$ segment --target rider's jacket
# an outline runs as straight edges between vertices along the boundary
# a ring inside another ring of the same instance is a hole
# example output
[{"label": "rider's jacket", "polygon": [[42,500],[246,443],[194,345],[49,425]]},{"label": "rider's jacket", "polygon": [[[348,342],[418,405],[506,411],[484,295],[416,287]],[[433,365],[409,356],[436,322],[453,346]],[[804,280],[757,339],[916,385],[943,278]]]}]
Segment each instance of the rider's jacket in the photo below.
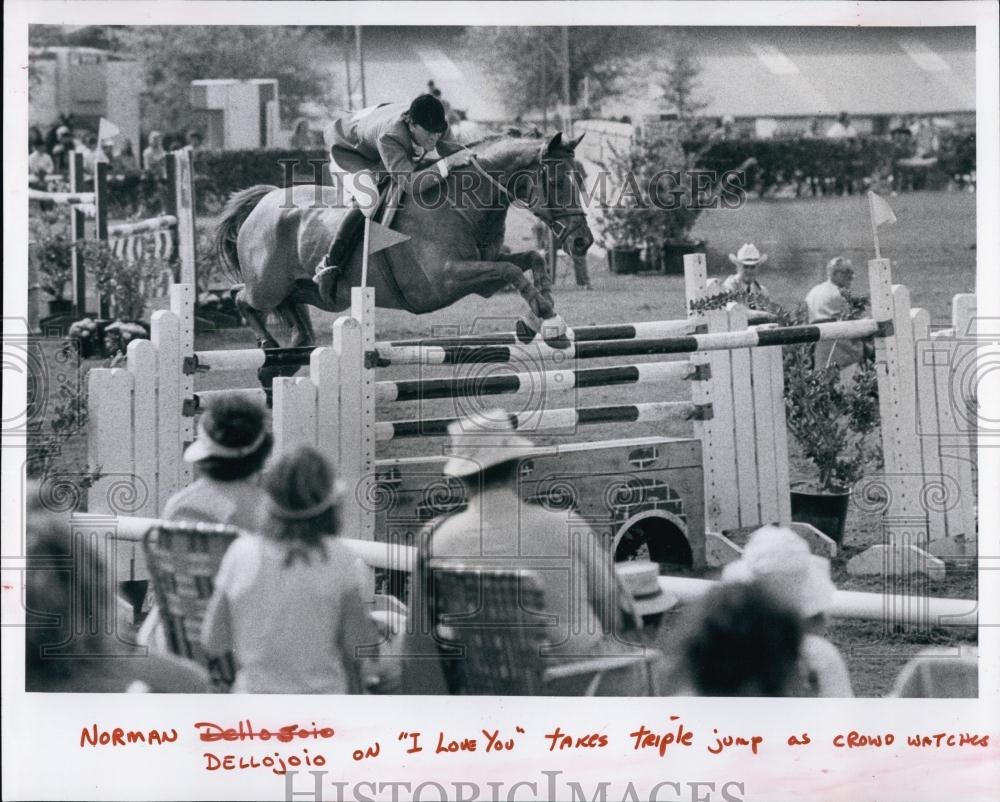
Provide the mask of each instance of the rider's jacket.
[{"label": "rider's jacket", "polygon": [[[411,137],[405,116],[409,106],[403,103],[391,104],[387,103],[353,112],[335,121],[327,133],[332,160],[342,169],[351,172],[370,171],[378,175],[388,173],[407,190],[418,161],[425,155]],[[437,148],[439,155],[446,156],[462,147],[451,136],[450,130],[446,130],[438,142]]]}]

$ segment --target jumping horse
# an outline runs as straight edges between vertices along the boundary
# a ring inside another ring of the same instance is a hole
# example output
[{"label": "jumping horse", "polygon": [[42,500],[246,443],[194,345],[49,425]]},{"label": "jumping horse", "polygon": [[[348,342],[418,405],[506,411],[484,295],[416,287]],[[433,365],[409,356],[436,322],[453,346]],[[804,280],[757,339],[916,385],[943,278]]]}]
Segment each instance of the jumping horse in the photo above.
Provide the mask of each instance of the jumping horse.
[{"label": "jumping horse", "polygon": [[[506,217],[511,204],[527,208],[553,230],[562,249],[571,255],[584,255],[593,242],[573,178],[574,150],[580,139],[564,141],[560,133],[548,140],[506,136],[471,145],[472,161],[422,191],[416,181],[413,196],[402,196],[391,227],[411,239],[370,256],[367,283],[375,289],[375,306],[422,314],[443,308],[472,293],[487,297],[513,284],[529,307],[517,329],[528,338],[542,331],[546,337],[565,337],[565,325],[555,311],[549,274],[538,251],[502,253]],[[350,308],[350,288],[361,284],[362,254],[359,247],[339,275],[333,298],[323,298],[312,278],[315,265],[326,255],[344,209],[336,203],[336,187],[298,185],[288,189],[261,184],[233,194],[222,213],[215,240],[221,263],[236,285],[235,301],[265,349],[280,345],[267,329],[267,313],[274,311],[292,328],[291,346],[313,346],[315,337],[306,304],[336,313]]]}]

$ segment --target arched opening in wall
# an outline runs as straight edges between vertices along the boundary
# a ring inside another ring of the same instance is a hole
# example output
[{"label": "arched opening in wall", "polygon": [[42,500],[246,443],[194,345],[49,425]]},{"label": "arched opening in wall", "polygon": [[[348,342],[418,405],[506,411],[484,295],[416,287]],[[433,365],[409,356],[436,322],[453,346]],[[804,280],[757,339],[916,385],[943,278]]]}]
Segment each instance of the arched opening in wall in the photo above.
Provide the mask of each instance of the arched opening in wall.
[{"label": "arched opening in wall", "polygon": [[615,562],[638,559],[648,559],[661,565],[661,573],[672,573],[691,569],[693,565],[693,553],[682,522],[667,513],[653,511],[637,515],[624,522],[618,531],[615,548]]}]

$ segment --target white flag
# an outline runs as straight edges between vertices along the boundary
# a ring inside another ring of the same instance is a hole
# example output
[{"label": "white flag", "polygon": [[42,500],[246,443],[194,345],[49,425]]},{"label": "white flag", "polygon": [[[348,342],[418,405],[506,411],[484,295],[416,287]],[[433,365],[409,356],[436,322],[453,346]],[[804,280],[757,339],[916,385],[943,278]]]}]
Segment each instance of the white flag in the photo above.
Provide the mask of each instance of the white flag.
[{"label": "white flag", "polygon": [[896,223],[896,218],[887,202],[881,197],[873,191],[869,191],[868,196],[873,228],[885,223]]},{"label": "white flag", "polygon": [[99,123],[98,140],[101,145],[108,140],[116,138],[121,132],[118,126],[106,119],[102,117]]}]

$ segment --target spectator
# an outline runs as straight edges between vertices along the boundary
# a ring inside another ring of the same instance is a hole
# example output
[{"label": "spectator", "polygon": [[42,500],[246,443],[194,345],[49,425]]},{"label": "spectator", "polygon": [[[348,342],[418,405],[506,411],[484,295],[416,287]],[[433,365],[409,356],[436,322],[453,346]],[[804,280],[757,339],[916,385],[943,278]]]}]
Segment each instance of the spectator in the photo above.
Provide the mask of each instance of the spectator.
[{"label": "spectator", "polygon": [[745,243],[736,254],[729,254],[729,259],[737,267],[737,273],[731,275],[722,282],[722,290],[726,292],[741,292],[764,298],[769,298],[769,294],[766,288],[757,281],[757,269],[767,261],[767,254],[762,255],[753,243]]},{"label": "spectator", "polygon": [[127,640],[128,605],[109,590],[109,578],[100,553],[87,538],[74,537],[65,519],[44,511],[29,494],[27,535],[25,691],[34,692],[90,692],[111,693],[134,692],[207,693],[210,689],[208,676],[198,665],[175,656],[145,654]]},{"label": "spectator", "polygon": [[262,535],[244,535],[236,540],[225,555],[216,578],[214,593],[204,620],[203,643],[210,654],[234,653],[238,667],[233,692],[346,694],[363,692],[364,684],[359,649],[379,643],[378,633],[363,604],[365,566],[335,537],[339,530],[338,510],[344,495],[324,457],[314,449],[301,446],[280,459],[266,481],[268,517]]},{"label": "spectator", "polygon": [[740,559],[726,566],[722,575],[722,584],[733,583],[758,584],[799,614],[803,632],[799,658],[798,695],[841,698],[854,696],[846,664],[836,647],[823,637],[827,624],[827,614],[837,590],[830,579],[829,560],[812,554],[806,542],[791,529],[772,525],[763,527],[752,534]]},{"label": "spectator", "polygon": [[[537,576],[543,593],[543,609],[532,612],[553,617],[545,653],[556,664],[581,657],[621,653],[623,646],[612,636],[618,608],[612,591],[613,569],[607,547],[584,520],[572,512],[557,512],[523,503],[519,491],[520,461],[535,452],[531,442],[515,433],[506,412],[496,408],[458,421],[449,426],[451,456],[443,472],[462,481],[468,501],[467,509],[444,520],[423,535],[416,575],[432,577],[435,568],[493,566],[529,571]],[[645,685],[643,677],[617,675],[618,686],[601,690],[626,695]],[[425,582],[411,583],[411,593],[418,593],[409,607],[420,616],[430,615],[423,594]],[[427,680],[426,659],[418,666],[424,677],[404,669],[403,680],[417,685]],[[427,686],[408,690],[421,693],[435,692]]]},{"label": "spectator", "polygon": [[829,139],[857,139],[858,133],[854,127],[847,112],[841,112],[838,116],[837,121],[827,130],[826,137]]},{"label": "spectator", "polygon": [[[848,295],[855,274],[851,260],[845,257],[839,256],[831,259],[826,266],[827,280],[813,287],[805,297],[805,301],[809,323],[821,323],[849,319],[850,309]],[[843,370],[859,362],[864,355],[864,343],[860,340],[824,340],[816,343],[814,356],[816,366],[821,368],[836,365]]]},{"label": "spectator", "polygon": [[56,142],[51,151],[52,155],[57,171],[68,178],[72,159],[78,149],[78,145],[72,131],[67,126],[59,126],[56,130]]},{"label": "spectator", "polygon": [[735,139],[735,119],[730,115],[726,115],[719,119],[718,125],[709,135],[709,141],[729,141]]},{"label": "spectator", "polygon": [[817,139],[822,138],[822,120],[818,117],[814,117],[810,122],[805,132],[804,132],[803,137],[807,139]]},{"label": "spectator", "polygon": [[109,162],[110,160],[102,144],[99,143],[97,135],[89,132],[84,139],[83,160],[84,173],[89,176],[93,176],[96,170],[96,164],[102,162]]},{"label": "spectator", "polygon": [[[197,439],[185,451],[184,460],[195,464],[197,475],[195,481],[172,496],[165,504],[162,516],[165,520],[227,524],[249,532],[259,532],[265,519],[260,474],[273,446],[273,437],[266,427],[266,411],[259,405],[236,394],[222,397],[212,403],[199,419]],[[159,612],[154,607],[147,616],[139,631],[139,641],[162,651],[167,651]]]},{"label": "spectator", "polygon": [[260,473],[272,449],[273,438],[266,425],[266,412],[259,404],[235,394],[222,397],[212,403],[199,419],[197,439],[185,450],[184,459],[195,464],[198,475],[195,481],[168,499],[162,515],[167,520],[200,521],[227,524],[249,531],[258,531],[263,519],[263,504]]},{"label": "spectator", "polygon": [[135,156],[131,141],[126,139],[123,144],[121,149],[118,153],[114,155],[111,161],[113,173],[127,176],[139,174],[139,165]]},{"label": "spectator", "polygon": [[152,173],[160,180],[167,180],[166,165],[166,156],[168,151],[163,147],[162,134],[158,131],[152,131],[149,135],[148,144],[142,155],[143,169]]},{"label": "spectator", "polygon": [[48,148],[45,142],[45,138],[42,132],[38,127],[33,125],[29,127],[28,141],[29,147],[29,154],[34,152],[36,143],[41,142],[48,153]]},{"label": "spectator", "polygon": [[196,130],[189,130],[186,134],[186,145],[181,149],[193,153],[202,149],[202,134]]},{"label": "spectator", "polygon": [[28,161],[29,180],[38,182],[44,190],[45,187],[45,180],[46,176],[55,172],[55,168],[53,160],[46,148],[44,140],[40,137],[33,142],[33,149]]},{"label": "spectator", "polygon": [[305,118],[301,118],[295,123],[290,141],[290,148],[297,150],[305,150],[310,148],[313,142],[312,133],[309,128],[308,122]]},{"label": "spectator", "polygon": [[803,639],[803,625],[795,610],[760,584],[728,584],[722,583],[698,600],[682,621],[676,651],[674,695],[770,697],[797,696],[799,655]]}]

